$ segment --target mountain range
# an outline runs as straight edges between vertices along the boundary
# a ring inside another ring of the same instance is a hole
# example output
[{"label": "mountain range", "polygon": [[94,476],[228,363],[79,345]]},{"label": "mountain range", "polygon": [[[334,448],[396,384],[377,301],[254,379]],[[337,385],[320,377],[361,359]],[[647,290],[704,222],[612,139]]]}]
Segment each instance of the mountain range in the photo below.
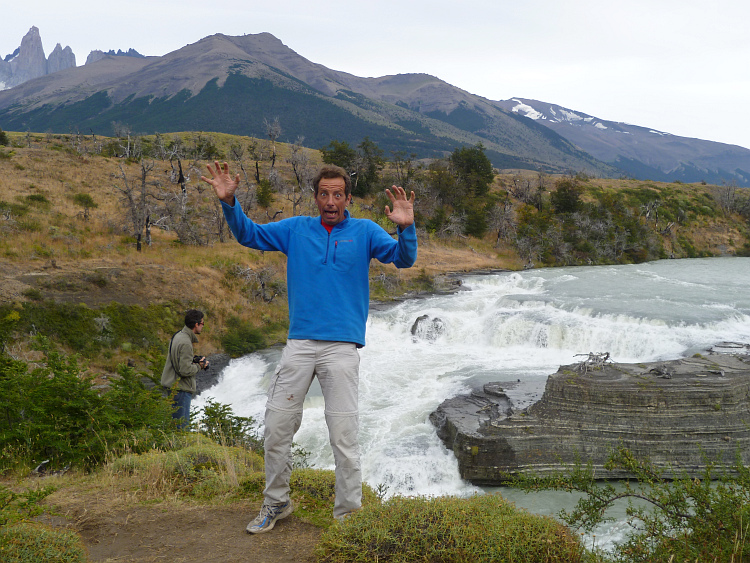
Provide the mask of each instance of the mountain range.
[{"label": "mountain range", "polygon": [[[602,177],[632,177],[646,180],[750,184],[750,150],[733,145],[675,136],[644,127],[607,121],[553,104],[520,98],[493,101],[470,93],[428,74],[401,74],[367,79],[327,68],[297,54],[268,32],[239,36],[213,35],[160,57],[145,57],[134,51],[91,52],[84,66],[71,65],[34,76],[0,92],[0,128],[12,131],[113,134],[115,124],[126,125],[133,133],[147,134],[186,131],[211,131],[265,138],[266,122],[278,117],[282,128],[281,142],[303,138],[303,145],[318,149],[337,139],[356,146],[367,136],[388,154],[398,151],[419,158],[442,156],[463,145],[482,144],[493,165],[500,169],[529,169],[550,172],[583,172]],[[22,57],[27,34],[16,57]]]}]

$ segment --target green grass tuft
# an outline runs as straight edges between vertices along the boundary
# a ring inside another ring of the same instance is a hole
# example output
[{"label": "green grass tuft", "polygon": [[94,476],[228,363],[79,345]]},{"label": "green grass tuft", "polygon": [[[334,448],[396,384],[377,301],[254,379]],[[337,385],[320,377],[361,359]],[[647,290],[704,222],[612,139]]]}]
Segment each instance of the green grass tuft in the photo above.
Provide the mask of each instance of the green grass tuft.
[{"label": "green grass tuft", "polygon": [[34,523],[22,523],[0,529],[0,560],[4,563],[84,563],[88,561],[87,553],[81,537],[72,531],[57,529]]},{"label": "green grass tuft", "polygon": [[316,550],[318,561],[329,563],[386,561],[396,563],[435,561],[446,563],[473,562],[508,562],[531,561],[542,563],[575,563],[581,561],[583,550],[578,538],[565,527],[551,518],[533,515],[518,509],[500,496],[486,495],[463,499],[454,497],[424,498],[395,497],[381,504],[367,505],[342,523],[331,527],[324,534]]}]

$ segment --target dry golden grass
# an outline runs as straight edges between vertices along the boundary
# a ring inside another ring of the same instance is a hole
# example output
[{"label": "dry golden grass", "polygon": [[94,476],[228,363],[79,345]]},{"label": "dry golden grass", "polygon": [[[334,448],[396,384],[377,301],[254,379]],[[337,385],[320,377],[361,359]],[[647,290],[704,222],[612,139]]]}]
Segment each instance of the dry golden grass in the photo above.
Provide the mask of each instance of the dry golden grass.
[{"label": "dry golden grass", "polygon": [[[139,181],[139,163],[96,155],[92,138],[77,142],[74,137],[9,133],[13,146],[0,149],[8,157],[0,158],[0,202],[28,205],[29,211],[22,217],[0,217],[0,274],[2,278],[0,303],[27,301],[30,290],[41,290],[44,297],[97,307],[113,301],[144,305],[155,302],[174,302],[183,309],[195,307],[206,311],[208,320],[201,343],[201,353],[207,354],[220,351],[219,336],[231,315],[259,326],[284,326],[287,314],[286,299],[283,295],[268,303],[247,291],[241,282],[226,275],[234,266],[270,273],[273,280],[285,280],[285,258],[278,253],[263,253],[245,248],[231,240],[198,246],[180,244],[175,233],[152,228],[152,244],[137,252],[116,185],[122,185],[122,170],[131,181]],[[472,240],[471,246],[460,241],[438,243],[422,237],[417,265],[407,271],[373,262],[373,275],[385,274],[403,285],[419,276],[480,269],[517,267],[519,262],[511,253],[499,254],[489,242]],[[205,172],[205,162],[182,162],[188,178],[192,201],[210,221],[217,202],[210,188],[198,179]],[[276,163],[283,177],[292,182],[292,172],[288,161],[290,146],[278,143]],[[178,189],[168,181],[169,161],[157,161],[150,177]],[[226,152],[231,142],[249,143],[251,139],[211,134],[219,149]],[[83,209],[73,201],[76,194],[89,194],[96,206],[84,220]],[[291,216],[291,203],[278,195],[270,211],[283,210],[283,216]],[[108,369],[127,358],[116,353],[104,366],[91,365],[93,369]],[[107,283],[99,287],[81,281],[92,275],[103,276]],[[255,210],[253,218],[261,222],[268,221],[265,210]],[[307,150],[311,164],[320,164],[319,152]],[[312,202],[308,202],[302,213],[317,213]],[[358,216],[367,216],[368,212],[357,207]],[[48,206],[39,203],[40,196],[51,202]],[[73,144],[82,152],[72,151]],[[283,340],[282,330],[276,337]]]}]

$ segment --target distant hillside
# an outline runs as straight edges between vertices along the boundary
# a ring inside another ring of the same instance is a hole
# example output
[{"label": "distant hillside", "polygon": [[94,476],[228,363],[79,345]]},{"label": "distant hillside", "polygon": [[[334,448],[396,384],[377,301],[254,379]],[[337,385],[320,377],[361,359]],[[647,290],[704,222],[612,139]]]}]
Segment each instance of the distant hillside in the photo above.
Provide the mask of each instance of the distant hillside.
[{"label": "distant hillside", "polygon": [[551,172],[577,170],[596,175],[613,175],[615,170],[591,157],[554,132],[502,109],[485,100],[428,75],[413,74],[364,79],[315,64],[294,52],[271,34],[236,36],[213,35],[162,57],[139,58],[106,56],[94,63],[35,79],[0,93],[0,127],[7,130],[113,133],[113,121],[128,125],[135,133],[169,132],[187,130],[215,131],[265,137],[264,120],[279,117],[283,140],[292,141],[303,135],[305,145],[316,149],[337,138],[356,145],[367,135],[387,152],[402,151],[423,157],[442,156],[457,146],[483,143],[495,167],[541,169]]},{"label": "distant hillside", "polygon": [[640,126],[605,120],[554,104],[533,100],[515,98],[495,103],[498,107],[525,117],[556,132],[584,151],[622,171],[625,176],[637,179],[661,181],[704,182],[711,184],[735,183],[739,186],[750,186],[750,150],[734,145],[682,137]]},{"label": "distant hillside", "polygon": [[398,151],[421,158],[444,156],[458,146],[483,144],[495,168],[539,170],[550,173],[581,172],[598,177],[625,177],[654,180],[750,185],[750,149],[672,135],[644,127],[608,121],[553,104],[520,98],[496,102],[477,96],[427,74],[405,74],[366,79],[327,68],[299,55],[269,33],[234,36],[215,34],[161,57],[141,57],[137,52],[93,51],[86,65],[39,76],[0,93],[0,127],[6,130],[66,133],[79,132],[113,135],[115,124],[140,134],[203,130],[265,138],[267,122],[279,118],[282,131],[280,141],[293,142],[302,137],[304,146],[318,149],[336,139],[356,146],[367,136],[388,155]]}]

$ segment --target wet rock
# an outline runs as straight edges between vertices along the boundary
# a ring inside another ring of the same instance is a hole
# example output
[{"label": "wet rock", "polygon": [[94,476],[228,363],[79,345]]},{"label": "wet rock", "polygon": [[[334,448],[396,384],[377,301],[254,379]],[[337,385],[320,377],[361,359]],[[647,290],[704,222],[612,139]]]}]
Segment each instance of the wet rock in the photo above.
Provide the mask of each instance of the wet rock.
[{"label": "wet rock", "polygon": [[416,319],[411,328],[411,332],[413,340],[425,340],[433,342],[445,333],[445,323],[438,317],[431,317],[425,313]]},{"label": "wet rock", "polygon": [[461,477],[479,485],[500,485],[512,474],[531,471],[539,475],[562,470],[564,465],[591,462],[598,478],[623,478],[629,475],[605,471],[603,467],[613,449],[621,445],[629,449],[637,458],[646,459],[673,475],[700,476],[708,460],[714,460],[726,467],[733,465],[739,451],[745,464],[750,463],[750,366],[743,355],[711,354],[667,362],[640,364],[607,364],[596,370],[581,371],[577,366],[563,366],[548,378],[542,398],[524,411],[514,411],[496,384],[488,384],[483,391],[446,400],[429,416],[444,443],[457,456]]},{"label": "wet rock", "polygon": [[224,368],[228,366],[231,358],[227,353],[218,353],[205,356],[209,361],[209,368],[206,370],[201,370],[196,377],[196,396],[218,383],[220,375]]}]

